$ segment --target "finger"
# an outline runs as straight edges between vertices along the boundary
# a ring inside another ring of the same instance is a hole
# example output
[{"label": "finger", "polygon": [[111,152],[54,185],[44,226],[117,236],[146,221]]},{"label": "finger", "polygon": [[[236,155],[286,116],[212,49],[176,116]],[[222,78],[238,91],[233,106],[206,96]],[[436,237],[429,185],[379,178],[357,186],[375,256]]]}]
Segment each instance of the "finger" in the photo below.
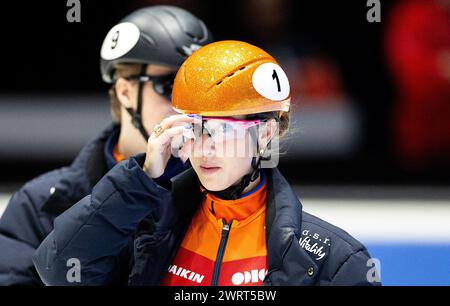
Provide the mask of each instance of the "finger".
[{"label": "finger", "polygon": [[184,164],[189,158],[189,156],[188,156],[182,152],[179,152],[178,155],[179,155],[178,157]]},{"label": "finger", "polygon": [[179,157],[183,162],[184,163],[191,157],[192,151],[193,140],[188,140],[188,141],[184,143],[180,150],[178,152]]},{"label": "finger", "polygon": [[185,145],[186,139],[181,135],[177,135],[172,138],[171,145],[171,152],[174,157],[181,158],[183,161],[184,163],[187,158],[183,158],[185,154],[183,154],[183,151],[182,151]]},{"label": "finger", "polygon": [[180,149],[180,153],[186,156],[190,157],[192,151],[193,141],[194,140],[189,140],[183,144]]},{"label": "finger", "polygon": [[190,140],[188,139],[193,139],[197,138],[195,136],[194,130],[193,132],[193,127],[191,126],[186,126],[187,129],[183,132],[183,136],[185,141]]},{"label": "finger", "polygon": [[181,135],[177,135],[172,138],[171,141],[171,146],[172,152],[176,151],[180,149],[183,143],[183,138],[184,131]]},{"label": "finger", "polygon": [[168,129],[178,124],[179,125],[183,125],[187,123],[199,123],[202,121],[197,117],[191,117],[187,115],[183,114],[181,115],[173,115],[166,118],[162,120],[160,124],[164,130]]},{"label": "finger", "polygon": [[155,145],[165,146],[169,144],[172,140],[173,137],[183,134],[187,128],[184,126],[179,126],[171,128],[170,128],[164,131],[158,136],[153,138],[152,141]]}]

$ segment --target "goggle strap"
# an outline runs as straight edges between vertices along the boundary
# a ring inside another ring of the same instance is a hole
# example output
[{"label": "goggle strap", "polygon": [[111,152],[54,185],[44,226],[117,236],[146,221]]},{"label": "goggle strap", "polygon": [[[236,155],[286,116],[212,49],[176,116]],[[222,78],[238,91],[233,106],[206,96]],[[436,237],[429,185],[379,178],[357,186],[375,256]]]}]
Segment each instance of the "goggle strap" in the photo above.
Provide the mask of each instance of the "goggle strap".
[{"label": "goggle strap", "polygon": [[138,91],[137,108],[136,112],[139,116],[141,114],[142,108],[142,102],[143,86],[142,86],[144,82],[140,79],[145,75],[147,68],[147,64],[143,64],[141,67],[140,76],[138,80]]},{"label": "goggle strap", "polygon": [[125,108],[132,118],[132,123],[135,128],[137,128],[143,137],[145,141],[147,141],[149,137],[148,133],[145,129],[142,122],[142,118],[141,114],[142,110],[142,102],[143,86],[142,86],[144,82],[142,79],[143,75],[144,76],[147,69],[147,64],[143,64],[141,68],[140,75],[138,79],[138,89],[137,104],[137,108],[135,112],[132,108]]}]

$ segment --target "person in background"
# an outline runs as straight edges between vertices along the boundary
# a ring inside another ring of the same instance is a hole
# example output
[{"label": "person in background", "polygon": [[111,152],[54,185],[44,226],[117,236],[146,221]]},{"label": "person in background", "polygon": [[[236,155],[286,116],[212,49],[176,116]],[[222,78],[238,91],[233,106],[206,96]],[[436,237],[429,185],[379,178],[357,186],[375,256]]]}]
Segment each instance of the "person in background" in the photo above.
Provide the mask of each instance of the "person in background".
[{"label": "person in background", "polygon": [[[111,84],[110,94],[112,119],[113,123],[83,148],[71,165],[44,174],[28,182],[12,196],[0,221],[0,285],[41,285],[42,283],[32,263],[32,256],[43,239],[52,231],[54,219],[91,192],[94,185],[118,162],[140,152],[145,152],[147,140],[156,123],[174,112],[171,107],[170,100],[175,73],[186,57],[201,46],[212,41],[211,33],[202,21],[186,10],[172,6],[150,6],[138,10],[127,16],[111,29],[106,36],[101,49],[101,73],[104,81]],[[162,184],[173,176],[187,167],[179,159],[171,158],[166,170],[156,181]]]}]

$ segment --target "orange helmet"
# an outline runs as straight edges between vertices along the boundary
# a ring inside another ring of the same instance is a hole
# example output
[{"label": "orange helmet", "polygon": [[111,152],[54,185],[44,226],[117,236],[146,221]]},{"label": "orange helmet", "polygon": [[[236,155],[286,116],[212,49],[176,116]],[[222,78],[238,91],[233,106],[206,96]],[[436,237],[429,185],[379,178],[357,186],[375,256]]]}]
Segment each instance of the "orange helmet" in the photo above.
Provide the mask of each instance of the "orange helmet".
[{"label": "orange helmet", "polygon": [[282,69],[273,57],[261,49],[245,42],[237,41],[219,41],[204,46],[196,51],[182,64],[175,78],[172,95],[172,103],[175,110],[181,113],[208,116],[233,116],[278,111],[289,112],[290,100],[290,90],[288,78]]}]

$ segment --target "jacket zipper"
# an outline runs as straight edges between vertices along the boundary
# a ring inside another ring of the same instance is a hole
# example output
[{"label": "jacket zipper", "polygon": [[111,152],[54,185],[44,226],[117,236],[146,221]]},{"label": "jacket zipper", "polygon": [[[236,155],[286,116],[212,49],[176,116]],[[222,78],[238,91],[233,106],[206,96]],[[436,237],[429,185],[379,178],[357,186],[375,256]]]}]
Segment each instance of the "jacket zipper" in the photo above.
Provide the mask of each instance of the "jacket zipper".
[{"label": "jacket zipper", "polygon": [[211,285],[213,286],[217,286],[219,281],[220,271],[221,266],[227,242],[232,223],[232,219],[228,225],[225,220],[221,220],[223,221],[223,225],[222,229],[221,238],[218,250],[214,267]]}]

